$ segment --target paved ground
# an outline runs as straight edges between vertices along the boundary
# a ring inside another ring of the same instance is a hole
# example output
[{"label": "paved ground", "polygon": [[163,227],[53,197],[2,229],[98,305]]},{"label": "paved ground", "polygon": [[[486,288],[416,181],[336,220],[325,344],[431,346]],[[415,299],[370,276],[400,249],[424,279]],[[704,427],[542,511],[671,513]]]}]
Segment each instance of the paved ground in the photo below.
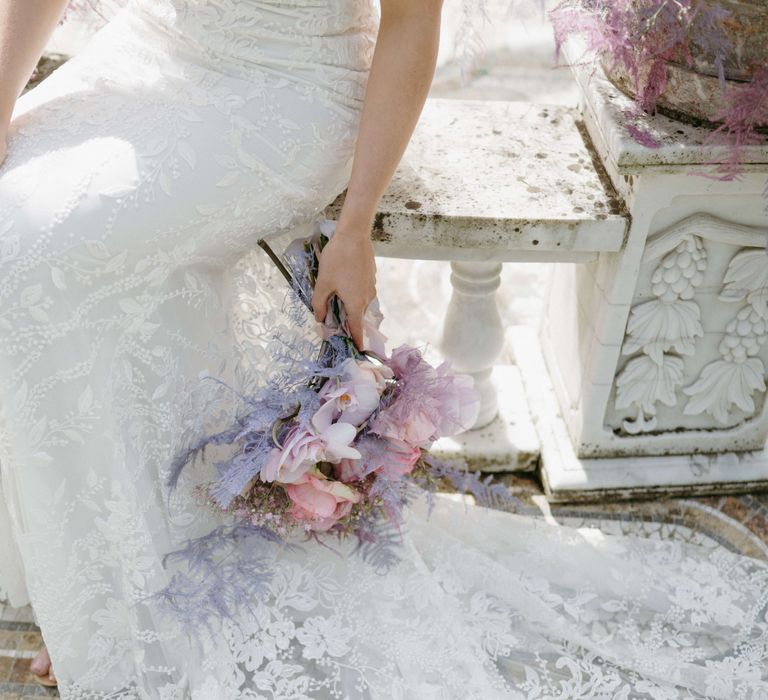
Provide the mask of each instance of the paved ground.
[{"label": "paved ground", "polygon": [[[709,546],[721,545],[751,556],[768,559],[768,494],[570,506],[548,506],[534,477],[506,477],[510,487],[522,497],[529,512],[574,526],[591,525],[609,532],[633,533],[639,536],[681,539]],[[510,29],[508,46],[488,55],[483,65],[468,85],[462,85],[458,72],[452,65],[444,65],[436,76],[434,93],[443,96],[525,100],[573,105],[576,98],[575,88],[566,70],[555,70],[552,66],[552,47],[547,29],[529,23],[528,28]],[[379,264],[380,291],[386,316],[385,329],[394,345],[400,342],[437,343],[440,325],[450,290],[446,265],[441,263],[381,260]],[[0,700],[21,700],[55,694],[36,685],[28,673],[30,660],[42,642],[29,609],[12,610],[0,604]],[[544,284],[550,266],[541,264],[506,265],[500,297],[505,324],[535,324],[541,309]],[[56,67],[54,62],[42,69]]]}]

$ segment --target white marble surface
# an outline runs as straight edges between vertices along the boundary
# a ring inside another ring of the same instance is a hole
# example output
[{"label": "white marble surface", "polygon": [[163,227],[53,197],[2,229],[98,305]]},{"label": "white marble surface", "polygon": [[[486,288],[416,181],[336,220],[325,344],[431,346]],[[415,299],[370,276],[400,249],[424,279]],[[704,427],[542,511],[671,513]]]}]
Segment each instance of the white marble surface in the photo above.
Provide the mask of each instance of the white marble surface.
[{"label": "white marble surface", "polygon": [[[570,109],[522,102],[429,99],[415,133],[387,193],[383,197],[373,230],[379,254],[428,259],[515,260],[519,251],[526,251],[548,260],[584,260],[573,254],[621,250],[627,223],[621,203],[600,178]],[[339,203],[328,214],[335,217]]]},{"label": "white marble surface", "polygon": [[[617,190],[625,197],[632,221],[621,253],[603,252],[595,263],[554,266],[539,337],[564,428],[582,467],[595,473],[596,484],[610,470],[616,488],[622,481],[637,486],[639,477],[628,473],[621,477],[622,459],[655,457],[662,461],[644,471],[647,489],[658,476],[657,487],[670,483],[700,485],[703,478],[689,471],[686,461],[693,454],[732,454],[729,458],[695,457],[712,463],[711,480],[764,479],[761,457],[748,457],[749,452],[763,453],[768,433],[768,405],[764,380],[768,363],[768,319],[762,302],[768,273],[766,200],[763,195],[768,177],[768,148],[753,152],[752,170],[733,183],[690,176],[707,168],[703,163],[714,154],[701,147],[707,132],[663,117],[643,117],[634,124],[664,125],[668,133],[661,149],[644,148],[628,137],[627,125],[633,122],[628,99],[586,66],[575,70],[583,88],[582,113],[594,145]],[[552,469],[563,471],[567,456],[551,456]],[[731,466],[738,451],[746,456]]]},{"label": "white marble surface", "polygon": [[541,349],[535,332],[529,327],[520,326],[509,329],[508,335],[516,363],[521,373],[528,403],[541,447],[542,479],[548,499],[552,501],[575,501],[614,497],[634,497],[653,494],[694,494],[743,492],[754,486],[764,487],[768,476],[768,448],[749,452],[725,452],[717,454],[615,457],[594,459],[578,457],[561,414],[559,405],[549,373],[543,361]]}]

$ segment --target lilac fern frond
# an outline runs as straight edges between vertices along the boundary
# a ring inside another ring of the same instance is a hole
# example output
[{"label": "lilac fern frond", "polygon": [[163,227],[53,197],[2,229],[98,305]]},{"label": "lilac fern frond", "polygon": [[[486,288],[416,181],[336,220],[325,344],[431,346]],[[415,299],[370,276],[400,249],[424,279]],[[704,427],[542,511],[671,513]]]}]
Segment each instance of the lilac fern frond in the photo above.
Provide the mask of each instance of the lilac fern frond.
[{"label": "lilac fern frond", "polygon": [[402,521],[402,510],[413,502],[418,492],[412,479],[403,477],[397,478],[390,478],[382,474],[377,474],[368,492],[369,499],[380,502],[381,506],[388,520],[398,526]]},{"label": "lilac fern frond", "polygon": [[191,445],[178,452],[174,457],[171,462],[167,484],[172,492],[177,487],[180,477],[185,467],[198,456],[204,456],[205,448],[210,445],[225,444],[230,444],[237,436],[241,430],[240,424],[215,434],[206,436],[199,439]]},{"label": "lilac fern frond", "polygon": [[219,478],[211,488],[210,495],[216,504],[225,509],[229,508],[233,500],[245,490],[246,486],[258,476],[271,450],[274,446],[270,435],[265,434],[256,446],[216,465],[219,472]]},{"label": "lilac fern frond", "polygon": [[[166,555],[163,561],[164,566],[172,563],[182,567],[174,573],[167,586],[153,595],[161,611],[171,616],[193,637],[203,628],[212,633],[219,622],[227,618],[233,619],[235,611],[252,609],[252,602],[268,592],[272,548],[281,542],[280,538],[266,528],[253,526],[245,521],[232,525],[224,525],[201,537],[188,541],[185,546]],[[297,545],[283,544],[292,548]]]},{"label": "lilac fern frond", "polygon": [[484,476],[481,472],[471,471],[465,463],[456,461],[440,460],[432,455],[426,455],[424,461],[428,464],[430,476],[446,479],[456,491],[473,496],[478,505],[513,512],[524,512],[529,510],[525,503],[513,494],[507,486],[493,480],[493,476],[489,474]]},{"label": "lilac fern frond", "polygon": [[401,529],[385,518],[372,518],[362,522],[354,534],[358,537],[358,542],[352,553],[361,557],[362,560],[371,565],[377,574],[384,575],[400,562],[399,551],[403,543],[403,534]]}]

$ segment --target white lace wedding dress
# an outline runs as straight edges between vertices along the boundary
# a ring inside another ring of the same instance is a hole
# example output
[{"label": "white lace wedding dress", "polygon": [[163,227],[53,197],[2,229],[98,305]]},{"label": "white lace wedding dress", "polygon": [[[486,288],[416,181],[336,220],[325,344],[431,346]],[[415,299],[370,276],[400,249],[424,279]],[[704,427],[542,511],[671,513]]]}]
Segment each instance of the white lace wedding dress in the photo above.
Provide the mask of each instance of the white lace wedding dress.
[{"label": "white lace wedding dress", "polygon": [[188,635],[158,609],[154,594],[169,582],[162,556],[220,522],[192,499],[192,486],[205,470],[190,472],[171,496],[165,486],[170,457],[190,436],[228,424],[238,409],[233,394],[204,376],[216,376],[243,390],[256,387],[270,371],[269,339],[276,328],[292,333],[282,305],[285,287],[255,244],[261,235],[288,239],[306,232],[347,181],[377,22],[376,8],[366,0],[129,0],[83,51],[19,101],[12,124],[8,159],[0,170],[0,584],[14,605],[32,601],[65,699],[367,698],[381,700],[599,699],[768,698],[768,564],[727,551],[553,526],[535,518],[481,508],[441,497],[430,517],[418,503],[408,512],[400,563],[383,576],[357,555],[345,557],[312,543],[297,551],[273,550],[271,590],[238,619]]}]

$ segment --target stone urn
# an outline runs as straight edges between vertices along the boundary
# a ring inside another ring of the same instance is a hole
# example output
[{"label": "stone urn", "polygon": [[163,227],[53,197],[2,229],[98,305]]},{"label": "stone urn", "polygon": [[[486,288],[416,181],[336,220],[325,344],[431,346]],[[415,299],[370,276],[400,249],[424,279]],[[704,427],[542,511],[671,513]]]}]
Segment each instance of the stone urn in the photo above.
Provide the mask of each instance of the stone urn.
[{"label": "stone urn", "polygon": [[[768,65],[768,0],[696,0],[703,10],[710,10],[718,5],[729,15],[723,22],[731,45],[725,65],[726,86],[724,92],[713,57],[692,47],[692,67],[682,54],[667,65],[667,85],[657,101],[658,110],[683,121],[716,123],[718,115],[727,103],[724,95],[745,89],[760,68]],[[619,89],[628,94],[633,95],[633,83],[621,67],[613,66],[610,57],[605,56],[602,61],[607,76]],[[768,120],[762,126],[768,127]]]}]

